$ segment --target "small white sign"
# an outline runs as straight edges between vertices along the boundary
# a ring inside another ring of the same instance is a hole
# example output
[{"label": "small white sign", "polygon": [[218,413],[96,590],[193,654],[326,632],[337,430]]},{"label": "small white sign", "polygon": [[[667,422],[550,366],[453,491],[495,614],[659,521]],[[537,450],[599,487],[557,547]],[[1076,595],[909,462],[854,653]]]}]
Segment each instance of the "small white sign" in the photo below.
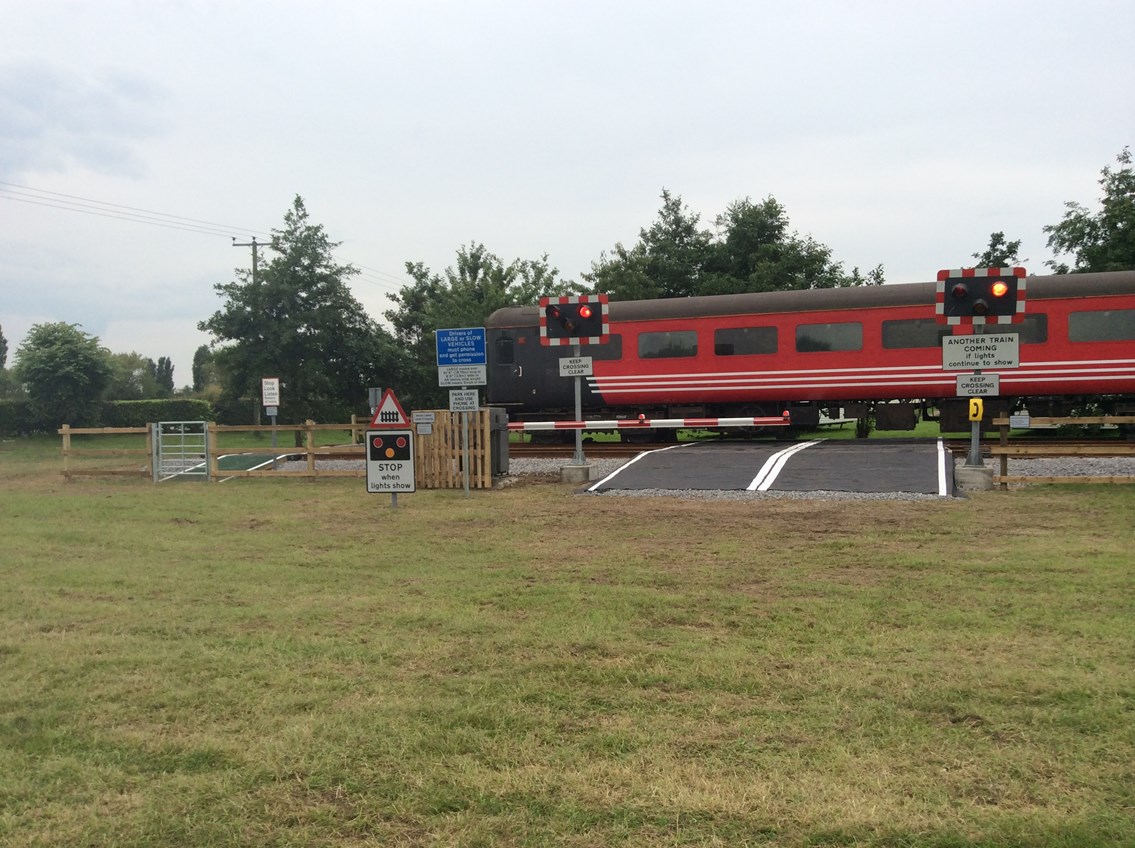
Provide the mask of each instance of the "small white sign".
[{"label": "small white sign", "polygon": [[438,367],[439,387],[460,386],[478,386],[487,384],[487,367],[483,365],[442,365]]},{"label": "small white sign", "polygon": [[262,404],[265,406],[280,406],[280,382],[279,378],[271,377],[273,378],[262,378]]},{"label": "small white sign", "polygon": [[1010,425],[1009,423],[1010,428],[1017,429],[1027,429],[1031,428],[1031,419],[1029,414],[1014,414],[1009,417]]},{"label": "small white sign", "polygon": [[449,399],[450,403],[449,408],[451,412],[475,412],[479,409],[478,392],[476,389],[449,390]]},{"label": "small white sign", "polygon": [[945,336],[942,341],[943,363],[943,370],[980,370],[1014,368],[1019,367],[1019,335],[1015,333],[1009,334],[977,334],[958,336]]},{"label": "small white sign", "polygon": [[393,494],[416,491],[414,463],[414,436],[413,431],[367,430],[366,479],[368,493],[389,493]]},{"label": "small white sign", "polygon": [[415,411],[411,413],[412,423],[416,425],[429,424],[435,423],[436,419],[436,413],[431,411]]},{"label": "small white sign", "polygon": [[593,376],[593,358],[590,356],[559,358],[559,376],[564,377]]},{"label": "small white sign", "polygon": [[957,375],[956,379],[957,393],[958,397],[998,396],[1000,394],[999,387],[1000,374],[974,374],[972,375]]}]

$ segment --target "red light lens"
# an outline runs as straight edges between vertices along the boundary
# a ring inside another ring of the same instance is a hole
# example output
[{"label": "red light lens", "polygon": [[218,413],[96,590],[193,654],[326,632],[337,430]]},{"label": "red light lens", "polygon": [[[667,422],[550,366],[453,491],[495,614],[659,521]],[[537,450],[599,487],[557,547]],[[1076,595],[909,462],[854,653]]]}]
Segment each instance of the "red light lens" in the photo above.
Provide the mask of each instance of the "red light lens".
[{"label": "red light lens", "polygon": [[965,284],[959,283],[954,285],[951,292],[953,297],[960,299],[968,296],[968,288]]},{"label": "red light lens", "polygon": [[579,307],[579,316],[584,319],[588,319],[592,317],[592,308],[588,305],[584,304]]},{"label": "red light lens", "polygon": [[1008,285],[1002,281],[993,282],[991,289],[991,293],[993,296],[998,298],[1003,297],[1008,293],[1009,289]]}]

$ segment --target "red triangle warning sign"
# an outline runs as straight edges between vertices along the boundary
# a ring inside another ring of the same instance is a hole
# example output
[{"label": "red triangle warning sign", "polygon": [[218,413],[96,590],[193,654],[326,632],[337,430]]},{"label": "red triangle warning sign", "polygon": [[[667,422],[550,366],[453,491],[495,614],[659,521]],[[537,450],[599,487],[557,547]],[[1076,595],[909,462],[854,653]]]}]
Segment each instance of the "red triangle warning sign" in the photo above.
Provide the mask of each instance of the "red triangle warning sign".
[{"label": "red triangle warning sign", "polygon": [[409,421],[398,400],[391,389],[386,389],[370,423],[373,428],[404,428],[409,426]]}]

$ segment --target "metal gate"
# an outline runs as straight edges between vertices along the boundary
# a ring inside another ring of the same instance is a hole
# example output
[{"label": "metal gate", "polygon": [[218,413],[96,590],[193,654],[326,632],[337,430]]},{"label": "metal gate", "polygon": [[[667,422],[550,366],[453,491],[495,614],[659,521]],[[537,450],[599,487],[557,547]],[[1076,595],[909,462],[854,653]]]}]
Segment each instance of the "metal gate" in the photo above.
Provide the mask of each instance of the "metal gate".
[{"label": "metal gate", "polygon": [[161,422],[150,425],[153,429],[153,477],[155,482],[179,478],[208,480],[208,444],[207,421],[183,421],[179,422]]}]

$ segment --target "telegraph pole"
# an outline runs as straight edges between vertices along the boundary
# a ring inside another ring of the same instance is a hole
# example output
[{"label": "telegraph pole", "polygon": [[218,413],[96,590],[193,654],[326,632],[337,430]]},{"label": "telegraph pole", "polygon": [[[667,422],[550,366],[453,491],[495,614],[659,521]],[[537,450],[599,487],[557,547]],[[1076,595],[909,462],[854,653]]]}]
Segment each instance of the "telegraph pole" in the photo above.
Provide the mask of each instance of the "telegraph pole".
[{"label": "telegraph pole", "polygon": [[[260,300],[258,278],[258,248],[268,246],[258,242],[254,235],[249,243],[237,243],[232,236],[232,247],[251,247],[252,251],[252,293],[253,309],[258,310],[260,306]],[[254,418],[255,424],[260,425],[261,405],[254,405]],[[276,442],[276,431],[272,430],[273,448]],[[273,428],[276,422],[276,416],[272,415]],[[272,461],[275,463],[275,456]]]},{"label": "telegraph pole", "polygon": [[268,246],[258,242],[254,235],[250,243],[237,243],[234,236],[232,247],[252,247],[252,279],[253,287],[256,287],[258,280],[258,248]]}]

